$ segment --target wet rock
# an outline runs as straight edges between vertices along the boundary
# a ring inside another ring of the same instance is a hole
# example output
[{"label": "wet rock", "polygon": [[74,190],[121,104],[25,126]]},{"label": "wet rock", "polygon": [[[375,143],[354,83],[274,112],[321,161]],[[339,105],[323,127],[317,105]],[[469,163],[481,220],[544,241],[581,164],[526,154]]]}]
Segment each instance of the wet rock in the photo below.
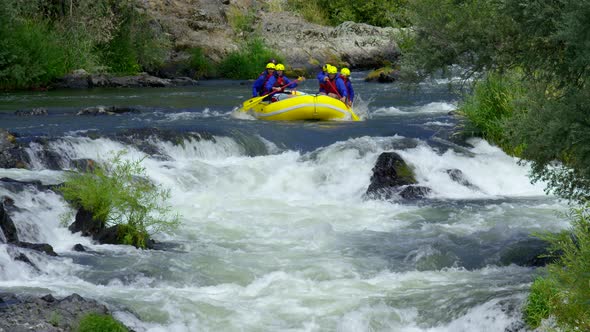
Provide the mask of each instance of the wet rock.
[{"label": "wet rock", "polygon": [[3,203],[0,203],[0,231],[2,231],[4,238],[6,242],[4,243],[16,243],[19,241],[18,238],[17,230],[12,220],[6,211]]},{"label": "wet rock", "polygon": [[42,252],[50,256],[59,256],[54,251],[52,246],[46,243],[32,243],[19,241],[16,245],[22,248],[29,249],[37,251]]},{"label": "wet rock", "polygon": [[27,153],[21,145],[17,144],[16,136],[4,129],[0,128],[0,168],[26,168],[30,160]]},{"label": "wet rock", "polygon": [[[49,190],[53,189],[55,187],[51,185],[44,185],[41,181],[37,180],[27,181],[21,181],[5,177],[0,178],[0,186],[9,190],[13,192],[21,192],[27,189],[27,187],[32,187],[40,191]],[[14,201],[11,203],[14,204]],[[11,198],[6,198],[9,199]]]},{"label": "wet rock", "polygon": [[163,160],[168,158],[163,154],[158,145],[153,142],[157,141],[164,141],[169,142],[175,145],[183,145],[186,140],[194,140],[196,141],[207,140],[215,142],[215,139],[213,135],[209,133],[199,133],[181,132],[174,130],[164,130],[156,128],[138,128],[134,129],[125,130],[116,134],[113,138],[125,144],[132,145],[134,146],[143,152],[152,156],[160,156]]},{"label": "wet rock", "polygon": [[377,199],[388,199],[392,198],[404,188],[400,187],[411,185],[417,183],[414,177],[412,170],[398,154],[394,152],[384,152],[378,158],[376,164],[373,169],[373,174],[370,180],[370,184],[366,192],[367,197]]},{"label": "wet rock", "polygon": [[416,200],[424,198],[429,195],[432,191],[430,188],[423,186],[415,186],[411,185],[403,188],[398,194],[401,198],[408,200]]},{"label": "wet rock", "polygon": [[119,237],[119,229],[118,225],[115,225],[108,228],[101,229],[98,233],[93,236],[93,238],[97,241],[102,244],[120,244]]},{"label": "wet rock", "polygon": [[52,296],[54,295],[48,294],[40,298],[43,300],[47,302],[52,303],[56,301],[56,299]]},{"label": "wet rock", "polygon": [[70,165],[72,168],[77,170],[81,172],[88,172],[92,171],[95,167],[96,166],[96,162],[94,160],[86,158],[82,158],[84,159],[75,159],[70,161]]},{"label": "wet rock", "polygon": [[39,270],[30,260],[24,253],[20,253],[14,257],[15,262],[16,261],[20,261],[28,264],[33,267],[37,270]]},{"label": "wet rock", "polygon": [[399,79],[399,70],[387,67],[383,67],[385,68],[380,68],[373,71],[369,73],[365,79],[366,82],[373,82],[375,81],[379,83],[393,83]]},{"label": "wet rock", "polygon": [[553,262],[558,258],[554,255],[550,255],[549,246],[550,248],[550,243],[537,238],[530,238],[514,243],[504,248],[500,253],[500,263],[503,265],[517,264],[516,265],[532,267],[541,267]]},{"label": "wet rock", "polygon": [[43,165],[46,169],[53,170],[61,170],[62,168],[62,155],[55,151],[44,148],[41,152],[36,155],[39,157],[39,160]]},{"label": "wet rock", "polygon": [[[103,223],[94,219],[92,213],[82,208],[79,208],[76,215],[75,221],[68,228],[72,233],[81,232],[81,236],[87,236],[101,244],[112,244],[116,245],[121,244],[121,234],[120,225],[115,225],[107,228]],[[155,242],[149,238],[146,242],[146,246],[148,249],[152,249]],[[85,249],[82,245],[78,244],[73,249],[77,251],[85,251]]]},{"label": "wet rock", "polygon": [[86,71],[82,69],[78,69],[71,73],[66,75],[53,85],[53,87],[58,88],[81,89],[89,88],[93,86],[90,79],[90,74],[86,72]]},{"label": "wet rock", "polygon": [[37,271],[41,271],[29,258],[28,256],[23,253],[19,252],[13,256],[13,259],[16,261],[20,261],[25,263],[32,267],[33,269]]},{"label": "wet rock", "polygon": [[34,108],[30,110],[17,110],[15,113],[15,115],[20,116],[41,116],[48,115],[48,112],[46,108]]},{"label": "wet rock", "polygon": [[176,77],[172,79],[153,76],[146,73],[142,73],[138,75],[126,76],[117,76],[101,74],[89,74],[84,71],[77,71],[64,77],[52,87],[59,88],[65,88],[80,89],[104,87],[134,87],[161,87],[178,86],[197,85],[198,82],[188,77]]},{"label": "wet rock", "polygon": [[465,178],[464,174],[461,170],[457,169],[448,169],[445,171],[453,181],[470,188],[474,190],[479,190],[479,188],[471,183]]},{"label": "wet rock", "polygon": [[27,296],[18,297],[14,294],[8,293],[0,294],[0,331],[42,331],[46,332],[59,331],[73,331],[82,317],[91,313],[102,315],[106,315],[110,314],[106,306],[99,303],[93,300],[86,299],[75,293],[63,299],[57,299],[50,294],[39,298]]},{"label": "wet rock", "polygon": [[104,115],[113,115],[127,113],[140,113],[140,109],[130,107],[108,106],[94,106],[92,107],[88,107],[78,111],[76,115],[89,115],[93,116]]},{"label": "wet rock", "polygon": [[86,248],[81,244],[77,244],[73,246],[73,250],[79,252],[86,252]]},{"label": "wet rock", "polygon": [[104,227],[101,221],[95,220],[93,216],[92,212],[88,211],[83,208],[79,208],[75,217],[75,221],[67,228],[73,233],[81,232],[81,236],[93,236],[99,233]]}]

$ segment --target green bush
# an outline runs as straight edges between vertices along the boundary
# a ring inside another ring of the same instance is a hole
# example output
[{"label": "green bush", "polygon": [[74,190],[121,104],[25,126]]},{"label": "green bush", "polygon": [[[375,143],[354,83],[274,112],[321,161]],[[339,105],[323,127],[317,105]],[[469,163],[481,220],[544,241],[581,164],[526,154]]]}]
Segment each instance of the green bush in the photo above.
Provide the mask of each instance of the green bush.
[{"label": "green bush", "polygon": [[550,299],[550,314],[556,317],[558,325],[572,331],[590,331],[590,205],[586,204],[583,208],[572,209],[572,232],[563,232],[559,234],[549,234],[543,237],[552,243],[551,250],[558,258],[557,262],[548,265],[548,282],[554,286],[554,290],[549,291],[545,297]]},{"label": "green bush", "polygon": [[171,43],[151,25],[156,22],[151,22],[145,14],[138,13],[131,4],[125,2],[117,8],[120,12],[121,22],[115,31],[112,38],[105,43],[99,44],[97,46],[103,64],[109,68],[111,72],[118,74],[135,74],[141,71],[152,71],[157,69],[163,63]]},{"label": "green bush", "polygon": [[190,68],[195,71],[194,77],[197,78],[206,77],[210,77],[214,76],[213,66],[209,59],[205,55],[202,48],[197,47],[190,50],[191,59],[190,60]]},{"label": "green bush", "polygon": [[66,7],[64,1],[37,1],[3,0],[0,4],[0,89],[16,89],[47,85],[75,69],[85,69],[90,72],[103,71],[105,68],[115,74],[134,74],[140,71],[156,71],[166,58],[171,47],[170,42],[162,32],[158,24],[136,8],[136,0],[82,0],[70,2]]},{"label": "green bush", "polygon": [[346,21],[351,21],[369,24],[382,27],[391,26],[400,27],[409,25],[406,12],[407,0],[376,0],[360,1],[338,0],[288,0],[289,7],[298,12],[307,20],[314,23],[326,25],[337,25]]},{"label": "green bush", "polygon": [[[170,198],[170,191],[164,190],[145,179],[145,170],[141,165],[141,160],[133,161],[125,161],[121,159],[123,153],[119,153],[106,164],[94,167],[90,172],[83,173],[73,172],[66,175],[65,181],[60,189],[66,201],[70,202],[75,208],[83,208],[88,211],[92,212],[94,218],[105,226],[119,225],[118,239],[120,243],[133,245],[139,248],[146,248],[146,241],[150,234],[173,229],[179,225],[179,215],[172,215],[170,206],[164,204]],[[64,215],[62,219],[66,222],[71,219],[71,215]]]},{"label": "green bush", "polygon": [[551,311],[551,306],[554,301],[556,293],[555,283],[552,280],[539,277],[533,283],[530,290],[530,293],[527,299],[524,309],[524,319],[528,326],[534,329],[540,326],[542,320],[549,318]]},{"label": "green bush", "polygon": [[66,55],[60,42],[59,36],[51,29],[51,25],[43,21],[35,21],[26,19],[14,19],[3,17],[0,21],[0,64],[0,89],[22,88],[33,86],[45,85],[55,78],[65,75],[69,69],[66,65]]},{"label": "green bush", "polygon": [[499,146],[512,155],[518,155],[520,151],[520,146],[513,146],[507,131],[505,125],[513,116],[519,100],[523,99],[525,95],[525,90],[521,83],[517,74],[500,74],[491,72],[482,80],[477,82],[474,87],[472,94],[465,99],[458,110],[458,114],[463,117],[462,128],[462,135],[481,137]]},{"label": "green bush", "polygon": [[81,319],[75,332],[125,332],[129,331],[124,325],[116,320],[110,315],[88,314]]},{"label": "green bush", "polygon": [[261,39],[257,38],[245,43],[240,50],[230,53],[218,66],[218,72],[223,77],[234,79],[256,79],[264,69],[264,67],[269,59],[273,58],[280,62],[282,61],[280,56],[266,47]]}]

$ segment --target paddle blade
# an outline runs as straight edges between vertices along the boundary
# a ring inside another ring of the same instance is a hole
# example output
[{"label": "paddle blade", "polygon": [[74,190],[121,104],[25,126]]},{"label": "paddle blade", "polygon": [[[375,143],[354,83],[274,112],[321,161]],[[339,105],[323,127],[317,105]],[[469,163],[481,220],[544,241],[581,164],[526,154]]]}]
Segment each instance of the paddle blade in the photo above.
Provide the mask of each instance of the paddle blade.
[{"label": "paddle blade", "polygon": [[246,111],[250,109],[255,105],[262,101],[266,96],[261,96],[259,97],[255,97],[247,100],[243,103],[242,108],[243,111]]}]

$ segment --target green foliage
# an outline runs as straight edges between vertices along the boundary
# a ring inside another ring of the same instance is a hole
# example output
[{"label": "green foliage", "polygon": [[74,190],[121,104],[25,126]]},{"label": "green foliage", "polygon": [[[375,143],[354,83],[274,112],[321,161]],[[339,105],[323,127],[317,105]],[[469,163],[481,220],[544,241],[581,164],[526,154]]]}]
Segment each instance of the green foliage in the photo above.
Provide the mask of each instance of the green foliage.
[{"label": "green foliage", "polygon": [[543,86],[534,88],[530,93],[534,102],[528,106],[531,111],[519,113],[509,125],[509,133],[513,143],[520,142],[527,147],[522,151],[522,157],[532,161],[533,176],[535,180],[542,180],[548,182],[548,190],[562,197],[579,201],[586,201],[590,196],[590,121],[590,105],[588,101],[590,97],[590,86],[579,89],[575,87],[560,91],[563,96],[548,98],[546,90]]},{"label": "green foliage", "polygon": [[506,123],[512,120],[518,101],[522,102],[525,95],[525,89],[521,82],[520,75],[514,73],[501,75],[497,73],[489,72],[487,76],[482,80],[477,82],[474,87],[473,93],[464,100],[458,111],[459,115],[464,119],[463,123],[462,134],[468,136],[481,137],[501,147],[508,153],[514,155],[518,155],[523,148],[520,146],[513,146],[509,136],[509,131],[506,130]]},{"label": "green foliage", "polygon": [[273,58],[280,62],[281,58],[280,56],[266,47],[261,39],[257,38],[246,42],[239,51],[230,53],[218,66],[219,74],[224,77],[235,79],[250,79],[257,78],[264,69],[264,67],[269,59]]},{"label": "green foliage", "polygon": [[1,3],[0,8],[0,89],[19,88],[42,85],[57,77],[64,75],[67,71],[66,64],[66,57],[58,35],[52,29],[49,23],[42,21],[38,22],[28,19],[20,19],[6,16],[11,13]]},{"label": "green foliage", "polygon": [[[549,306],[549,313],[556,318],[558,326],[566,330],[577,331],[590,331],[590,205],[586,204],[582,207],[573,209],[571,214],[573,227],[571,232],[564,232],[557,234],[548,234],[543,237],[552,244],[551,251],[559,259],[554,263],[547,266],[549,274],[546,280],[541,281],[540,289],[532,292],[528,302],[540,306]],[[531,319],[535,321],[542,317],[539,309],[538,315]]]},{"label": "green foliage", "polygon": [[[481,74],[491,71],[501,74],[518,72],[527,92],[510,118],[505,118],[502,137],[497,143],[511,153],[518,150],[518,155],[532,162],[533,180],[545,180],[548,184],[548,190],[566,198],[582,201],[590,197],[590,124],[587,120],[590,112],[587,101],[590,96],[588,81],[590,74],[590,33],[590,22],[587,18],[590,13],[590,2],[571,0],[552,1],[534,0],[523,2],[519,0],[468,0],[464,1],[446,0],[422,0],[413,2],[411,19],[415,24],[413,38],[415,43],[404,56],[403,68],[412,73],[429,74],[452,65],[459,65],[466,70],[466,75]],[[486,123],[488,112],[472,113],[485,117],[480,122]]]},{"label": "green foliage", "polygon": [[96,331],[105,332],[125,332],[129,331],[124,325],[119,322],[109,315],[91,314],[87,314],[81,319],[77,328],[75,331],[78,332],[98,332]]},{"label": "green foliage", "polygon": [[157,23],[150,21],[146,15],[138,13],[132,4],[127,2],[124,2],[116,7],[122,22],[114,29],[112,38],[107,42],[96,45],[103,64],[110,68],[111,72],[119,74],[134,74],[142,70],[150,71],[159,67],[163,62],[166,56],[169,46],[169,41],[151,25]]},{"label": "green foliage", "polygon": [[205,77],[210,77],[214,76],[214,67],[210,60],[206,58],[202,48],[197,47],[190,50],[191,57],[190,62],[190,68],[195,71],[194,77],[198,78]]},{"label": "green foliage", "polygon": [[408,0],[379,0],[359,1],[337,0],[288,0],[289,7],[301,13],[308,21],[320,24],[326,24],[337,25],[346,21],[351,21],[369,24],[382,27],[389,26],[399,27],[408,25],[407,15],[405,10]]},{"label": "green foliage", "polygon": [[0,89],[15,89],[47,85],[56,79],[75,69],[84,69],[90,72],[94,72],[106,67],[114,73],[125,74],[135,73],[141,70],[150,71],[157,69],[166,57],[170,44],[158,25],[136,9],[135,0],[82,0],[69,2],[65,0],[41,0],[37,1],[3,0],[0,4]]},{"label": "green foliage", "polygon": [[320,1],[298,0],[288,0],[288,6],[290,9],[300,13],[303,18],[309,22],[322,25],[328,25],[332,24],[329,19],[329,13],[326,9],[321,6]]},{"label": "green foliage", "polygon": [[254,31],[256,18],[256,14],[254,8],[248,8],[242,9],[235,5],[231,5],[227,14],[228,22],[232,28],[234,32],[238,33],[243,32],[248,33]]},{"label": "green foliage", "polygon": [[[145,179],[145,170],[141,165],[141,160],[133,161],[122,160],[122,152],[113,157],[107,164],[93,168],[89,173],[67,173],[65,182],[60,189],[65,199],[77,208],[81,207],[92,213],[95,219],[99,221],[105,226],[119,225],[119,231],[118,238],[121,243],[133,245],[140,248],[146,248],[146,240],[150,234],[173,229],[179,225],[179,215],[173,215],[170,206],[164,204],[170,198],[170,191],[164,190]],[[65,221],[70,220],[72,216],[64,216]]]},{"label": "green foliage", "polygon": [[496,1],[474,0],[461,1],[449,0],[423,0],[411,2],[410,8],[410,20],[414,23],[412,47],[407,49],[403,57],[402,68],[412,71],[417,70],[424,76],[451,65],[457,65],[471,70],[471,73],[498,67],[501,63],[497,59],[501,54],[497,48],[510,46],[510,40],[506,38],[514,32],[513,24],[510,19],[501,13]]},{"label": "green foliage", "polygon": [[555,300],[557,291],[554,283],[552,280],[539,277],[533,283],[530,290],[530,293],[525,304],[524,310],[524,319],[528,326],[534,329],[538,327],[543,319],[549,318],[552,304]]}]

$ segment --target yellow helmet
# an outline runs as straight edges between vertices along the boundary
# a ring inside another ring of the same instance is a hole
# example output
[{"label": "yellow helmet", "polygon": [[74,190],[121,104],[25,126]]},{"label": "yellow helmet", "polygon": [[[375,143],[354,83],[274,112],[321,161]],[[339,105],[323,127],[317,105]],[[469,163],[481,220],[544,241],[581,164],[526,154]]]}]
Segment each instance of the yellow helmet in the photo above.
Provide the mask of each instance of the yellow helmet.
[{"label": "yellow helmet", "polygon": [[277,71],[281,71],[285,70],[285,66],[284,65],[279,63],[279,64],[276,65],[275,68]]},{"label": "yellow helmet", "polygon": [[329,66],[327,71],[329,75],[330,74],[337,74],[338,70],[337,71],[337,67],[333,66]]},{"label": "yellow helmet", "polygon": [[322,67],[323,72],[324,70],[326,73],[328,69],[331,65],[327,63]]},{"label": "yellow helmet", "polygon": [[269,63],[266,65],[266,69],[275,69],[275,65],[273,63]]},{"label": "yellow helmet", "polygon": [[350,76],[351,73],[349,69],[347,68],[342,68],[340,72],[342,75],[346,76]]}]

